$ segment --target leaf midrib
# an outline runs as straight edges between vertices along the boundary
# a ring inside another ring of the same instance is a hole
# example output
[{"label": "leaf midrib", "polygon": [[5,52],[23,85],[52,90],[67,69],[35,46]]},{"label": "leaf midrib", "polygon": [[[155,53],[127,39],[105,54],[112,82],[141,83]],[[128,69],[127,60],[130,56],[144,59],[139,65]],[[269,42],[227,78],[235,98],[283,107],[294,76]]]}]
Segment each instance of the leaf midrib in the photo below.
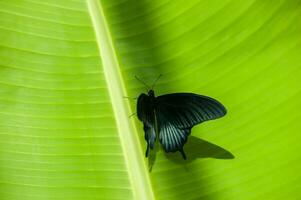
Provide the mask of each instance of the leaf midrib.
[{"label": "leaf midrib", "polygon": [[120,140],[127,169],[132,187],[133,194],[135,199],[143,200],[146,199],[154,199],[154,194],[146,164],[142,155],[143,155],[136,128],[133,122],[128,118],[130,109],[129,101],[125,101],[123,97],[126,96],[126,91],[123,79],[121,75],[120,68],[116,53],[101,3],[97,0],[87,0],[87,5],[88,9],[94,29],[99,50],[100,57],[102,60],[102,65],[112,105],[117,127]]}]

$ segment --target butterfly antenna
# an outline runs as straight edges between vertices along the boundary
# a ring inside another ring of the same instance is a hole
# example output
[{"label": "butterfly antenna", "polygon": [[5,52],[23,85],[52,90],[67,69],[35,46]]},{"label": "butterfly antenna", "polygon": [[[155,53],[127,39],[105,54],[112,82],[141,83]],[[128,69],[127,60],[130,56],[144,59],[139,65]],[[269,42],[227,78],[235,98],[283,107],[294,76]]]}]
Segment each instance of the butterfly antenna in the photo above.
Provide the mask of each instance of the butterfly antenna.
[{"label": "butterfly antenna", "polygon": [[157,82],[162,76],[162,75],[161,73],[153,83],[151,89],[153,89]]},{"label": "butterfly antenna", "polygon": [[135,78],[139,81],[148,88],[146,89],[149,90],[150,90],[150,88],[145,82],[140,79],[135,75]]}]

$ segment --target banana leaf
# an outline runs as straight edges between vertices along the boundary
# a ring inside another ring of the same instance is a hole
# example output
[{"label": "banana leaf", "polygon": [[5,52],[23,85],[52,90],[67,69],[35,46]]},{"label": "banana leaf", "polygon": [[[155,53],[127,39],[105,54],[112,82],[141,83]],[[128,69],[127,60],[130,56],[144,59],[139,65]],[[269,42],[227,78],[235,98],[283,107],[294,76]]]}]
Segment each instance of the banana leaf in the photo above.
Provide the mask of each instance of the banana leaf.
[{"label": "banana leaf", "polygon": [[[75,200],[110,199],[137,200],[148,199],[167,200],[188,199],[220,200],[283,199],[300,199],[301,177],[300,131],[301,85],[301,0],[262,1],[248,0],[177,0],[173,1],[163,0],[85,0],[9,0],[0,0],[0,200],[50,200],[69,199]],[[136,111],[136,101],[132,99],[147,91],[144,85],[135,79],[135,75],[150,85],[161,74],[163,75],[154,88],[156,95],[178,92],[192,92],[216,98],[226,106],[229,113],[223,118],[193,127],[192,133],[184,147],[188,159],[184,161],[179,153],[165,153],[158,144],[149,159],[144,154],[146,146],[142,124],[135,116],[128,117]]]}]

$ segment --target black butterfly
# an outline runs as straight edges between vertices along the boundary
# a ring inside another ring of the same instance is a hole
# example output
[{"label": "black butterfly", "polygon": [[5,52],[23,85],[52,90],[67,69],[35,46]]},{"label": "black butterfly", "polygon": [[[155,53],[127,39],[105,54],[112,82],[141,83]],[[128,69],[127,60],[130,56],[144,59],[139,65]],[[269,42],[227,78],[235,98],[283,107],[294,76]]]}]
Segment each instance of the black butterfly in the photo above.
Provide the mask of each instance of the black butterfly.
[{"label": "black butterfly", "polygon": [[[150,149],[153,149],[157,136],[165,152],[173,152],[180,151],[185,160],[186,156],[184,152],[183,147],[187,140],[187,138],[190,134],[192,127],[202,122],[219,118],[226,114],[226,108],[221,103],[214,99],[206,96],[190,93],[175,93],[163,95],[156,97],[153,90],[149,89],[147,94],[142,93],[138,98],[137,107],[137,111],[138,119],[143,122],[145,135],[145,139],[147,143],[147,147],[145,155],[148,158]],[[152,86],[153,87],[160,76],[159,76]],[[136,77],[140,81],[146,85],[144,82]]]}]

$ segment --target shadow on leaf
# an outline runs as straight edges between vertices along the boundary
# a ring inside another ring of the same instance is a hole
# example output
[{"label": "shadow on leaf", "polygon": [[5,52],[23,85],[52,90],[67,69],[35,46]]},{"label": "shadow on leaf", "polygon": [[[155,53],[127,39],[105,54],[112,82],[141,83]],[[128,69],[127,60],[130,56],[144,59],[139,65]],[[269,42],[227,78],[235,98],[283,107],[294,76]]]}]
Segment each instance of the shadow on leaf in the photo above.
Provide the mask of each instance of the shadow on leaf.
[{"label": "shadow on leaf", "polygon": [[226,159],[233,159],[235,158],[233,154],[227,150],[214,144],[193,136],[190,136],[190,137],[187,142],[184,146],[184,150],[187,156],[187,160],[184,160],[179,152],[171,153],[165,153],[166,157],[173,162],[180,164],[183,164],[191,162],[199,158],[205,158]]}]

